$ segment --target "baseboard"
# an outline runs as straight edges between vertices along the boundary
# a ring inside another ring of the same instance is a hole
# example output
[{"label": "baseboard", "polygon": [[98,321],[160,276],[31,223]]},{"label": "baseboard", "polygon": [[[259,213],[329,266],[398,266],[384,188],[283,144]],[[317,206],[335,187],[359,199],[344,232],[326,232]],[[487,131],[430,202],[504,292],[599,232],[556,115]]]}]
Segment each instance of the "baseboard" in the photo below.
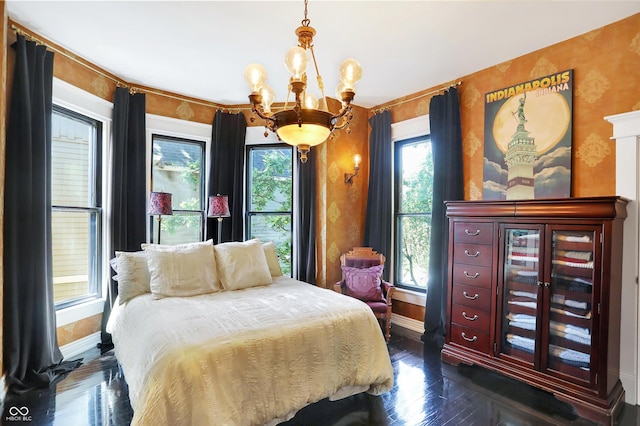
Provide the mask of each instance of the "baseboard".
[{"label": "baseboard", "polygon": [[424,322],[413,319],[396,314],[392,314],[391,320],[392,324],[395,324],[399,326],[421,334],[425,333],[424,332]]},{"label": "baseboard", "polygon": [[62,354],[65,359],[76,356],[90,349],[95,348],[97,344],[101,341],[101,332],[95,332],[95,333],[60,347]]},{"label": "baseboard", "polygon": [[636,392],[636,377],[631,373],[620,370],[619,376],[624,388],[625,392],[625,403],[633,405],[640,405],[638,400],[638,396]]}]

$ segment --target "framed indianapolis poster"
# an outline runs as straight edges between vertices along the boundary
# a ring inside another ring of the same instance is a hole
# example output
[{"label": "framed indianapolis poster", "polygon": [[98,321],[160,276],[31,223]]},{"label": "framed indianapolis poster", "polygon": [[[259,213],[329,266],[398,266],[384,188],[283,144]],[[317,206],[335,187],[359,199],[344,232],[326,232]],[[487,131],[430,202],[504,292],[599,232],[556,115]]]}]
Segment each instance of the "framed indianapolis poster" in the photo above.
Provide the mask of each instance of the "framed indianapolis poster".
[{"label": "framed indianapolis poster", "polygon": [[572,105],[573,70],[567,70],[487,93],[485,98],[483,189],[483,200],[539,199],[548,198],[569,198],[571,193]]}]

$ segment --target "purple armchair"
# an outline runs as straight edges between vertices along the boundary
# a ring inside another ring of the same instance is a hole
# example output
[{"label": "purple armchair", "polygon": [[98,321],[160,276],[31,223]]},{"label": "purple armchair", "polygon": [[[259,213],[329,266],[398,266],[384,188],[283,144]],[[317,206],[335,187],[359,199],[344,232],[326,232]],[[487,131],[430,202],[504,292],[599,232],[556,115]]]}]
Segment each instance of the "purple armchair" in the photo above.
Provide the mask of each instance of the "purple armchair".
[{"label": "purple armchair", "polygon": [[[387,343],[390,337],[392,306],[392,300],[395,287],[390,283],[379,278],[379,284],[381,293],[381,297],[373,298],[359,296],[347,288],[346,278],[343,268],[343,275],[342,280],[334,284],[334,291],[356,297],[362,300],[370,307],[383,328]],[[371,247],[356,247],[347,253],[341,256],[341,266],[363,269],[374,267],[385,263],[385,256],[376,252]],[[382,268],[380,268],[380,275]]]}]

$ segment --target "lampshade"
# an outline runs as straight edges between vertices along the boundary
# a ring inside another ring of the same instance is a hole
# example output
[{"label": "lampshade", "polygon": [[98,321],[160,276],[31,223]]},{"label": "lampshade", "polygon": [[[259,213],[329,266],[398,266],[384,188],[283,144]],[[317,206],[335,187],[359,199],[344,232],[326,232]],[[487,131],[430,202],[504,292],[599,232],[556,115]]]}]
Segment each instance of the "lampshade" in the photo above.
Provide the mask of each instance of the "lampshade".
[{"label": "lampshade", "polygon": [[218,217],[216,218],[225,217],[229,217],[230,215],[228,203],[228,196],[217,195],[215,196],[210,196],[209,199],[208,217]]},{"label": "lampshade", "polygon": [[173,215],[172,206],[172,194],[163,192],[150,192],[149,197],[149,205],[148,214],[153,215]]}]

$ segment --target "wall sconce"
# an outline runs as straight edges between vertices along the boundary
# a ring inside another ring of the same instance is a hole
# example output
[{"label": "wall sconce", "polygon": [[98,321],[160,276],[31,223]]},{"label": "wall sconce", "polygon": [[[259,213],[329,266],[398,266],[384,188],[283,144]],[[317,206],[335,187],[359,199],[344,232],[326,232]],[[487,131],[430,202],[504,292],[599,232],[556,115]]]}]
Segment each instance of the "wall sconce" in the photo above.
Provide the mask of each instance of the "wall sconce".
[{"label": "wall sconce", "polygon": [[355,154],[353,158],[354,166],[354,173],[345,173],[344,177],[345,179],[345,183],[352,184],[353,184],[353,178],[357,176],[359,171],[359,165],[361,161],[361,157],[359,154]]}]

